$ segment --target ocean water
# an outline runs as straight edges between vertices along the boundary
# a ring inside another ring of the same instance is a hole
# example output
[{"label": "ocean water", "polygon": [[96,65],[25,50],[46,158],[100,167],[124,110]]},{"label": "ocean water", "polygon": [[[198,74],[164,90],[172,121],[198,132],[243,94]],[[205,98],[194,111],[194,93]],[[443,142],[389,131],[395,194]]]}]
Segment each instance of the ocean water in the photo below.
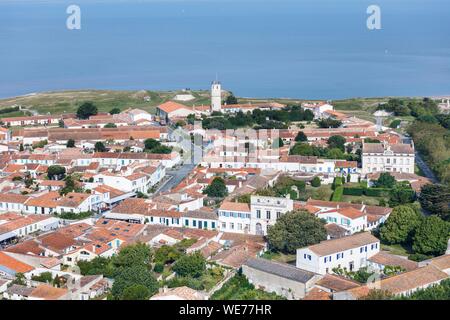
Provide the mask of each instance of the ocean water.
[{"label": "ocean water", "polygon": [[[42,91],[73,89],[141,89],[162,90],[187,88],[208,90],[210,82],[217,77],[222,83],[224,88],[244,97],[295,97],[313,99],[382,96],[429,96],[450,94],[450,1],[446,0],[179,0],[69,0],[0,0],[0,98]],[[81,30],[66,29],[67,8],[71,3],[81,7]],[[381,9],[381,30],[367,30],[367,6],[377,4]]]}]

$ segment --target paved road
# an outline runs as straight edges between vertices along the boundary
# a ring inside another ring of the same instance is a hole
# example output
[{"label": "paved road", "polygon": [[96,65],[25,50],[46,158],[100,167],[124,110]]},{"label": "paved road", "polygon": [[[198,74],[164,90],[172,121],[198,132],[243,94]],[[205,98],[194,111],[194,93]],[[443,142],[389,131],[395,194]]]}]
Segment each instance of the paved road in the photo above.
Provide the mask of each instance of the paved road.
[{"label": "paved road", "polygon": [[[434,183],[438,183],[439,181],[433,172],[429,167],[427,163],[423,160],[419,153],[416,150],[415,155],[415,162],[419,168],[420,168],[424,175]],[[401,137],[403,141],[403,143],[410,143],[411,141],[411,137],[400,134]]]},{"label": "paved road", "polygon": [[195,165],[191,164],[185,164],[178,169],[176,170],[166,170],[166,174],[172,176],[172,179],[165,184],[158,192],[159,193],[165,192],[168,191],[180,183],[195,167]]},{"label": "paved road", "polygon": [[416,152],[415,155],[415,161],[417,165],[422,171],[424,175],[428,178],[434,183],[438,183],[438,179],[437,178],[433,172],[422,158],[418,152]]}]

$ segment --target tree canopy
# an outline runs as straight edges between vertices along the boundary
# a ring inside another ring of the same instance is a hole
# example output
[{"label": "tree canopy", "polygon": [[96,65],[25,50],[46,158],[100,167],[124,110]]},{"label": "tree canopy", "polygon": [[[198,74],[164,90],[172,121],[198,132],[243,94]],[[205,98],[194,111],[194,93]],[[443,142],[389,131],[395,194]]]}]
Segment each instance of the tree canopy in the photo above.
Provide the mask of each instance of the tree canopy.
[{"label": "tree canopy", "polygon": [[343,152],[345,151],[345,147],[346,139],[343,137],[339,135],[333,135],[335,136],[331,136],[328,140],[328,145],[330,149],[336,148],[341,150]]},{"label": "tree canopy", "polygon": [[416,229],[420,224],[422,220],[421,214],[409,206],[398,206],[393,209],[387,220],[384,225],[380,228],[380,236],[383,241],[387,243],[394,244],[404,244],[410,242],[413,236]]},{"label": "tree canopy", "polygon": [[106,152],[106,150],[107,150],[105,146],[101,141],[97,141],[94,146],[94,150],[97,152]]},{"label": "tree canopy", "polygon": [[217,178],[214,178],[210,185],[205,188],[203,192],[203,193],[208,195],[210,197],[214,197],[221,198],[225,197],[228,193],[225,183],[223,179],[219,177],[215,177]]},{"label": "tree canopy", "polygon": [[421,187],[421,192],[419,198],[422,208],[431,214],[435,214],[439,216],[448,221],[449,219],[450,210],[449,206],[450,202],[450,187],[446,185],[438,184],[428,184]]},{"label": "tree canopy", "polygon": [[78,109],[76,114],[79,119],[87,119],[91,116],[93,115],[97,115],[98,111],[97,107],[91,102],[84,102],[84,103],[80,105]]},{"label": "tree canopy", "polygon": [[173,270],[180,276],[190,276],[195,278],[202,275],[206,269],[206,261],[204,257],[198,252],[188,255],[184,255],[179,259],[176,262],[173,267]]},{"label": "tree canopy", "polygon": [[65,177],[66,170],[64,167],[57,165],[51,165],[53,166],[49,166],[47,170],[47,175],[50,180],[59,180]]},{"label": "tree canopy", "polygon": [[305,210],[289,212],[281,216],[273,226],[269,227],[267,235],[269,246],[272,250],[287,253],[294,254],[296,249],[318,243],[321,241],[326,240],[327,234],[325,227],[324,228],[325,222],[317,218]]},{"label": "tree canopy", "polygon": [[75,146],[75,141],[72,139],[68,139],[67,144],[66,142],[66,147],[69,148],[74,148]]},{"label": "tree canopy", "polygon": [[118,114],[121,112],[120,108],[116,107],[114,107],[114,108],[109,111],[109,112],[111,115]]},{"label": "tree canopy", "polygon": [[307,141],[307,137],[305,133],[303,131],[299,131],[295,139],[296,142],[303,142]]},{"label": "tree canopy", "polygon": [[444,254],[447,248],[450,230],[449,223],[443,220],[437,216],[429,216],[419,225],[415,233],[414,239],[413,246],[414,251],[421,254],[430,255],[440,255]]}]

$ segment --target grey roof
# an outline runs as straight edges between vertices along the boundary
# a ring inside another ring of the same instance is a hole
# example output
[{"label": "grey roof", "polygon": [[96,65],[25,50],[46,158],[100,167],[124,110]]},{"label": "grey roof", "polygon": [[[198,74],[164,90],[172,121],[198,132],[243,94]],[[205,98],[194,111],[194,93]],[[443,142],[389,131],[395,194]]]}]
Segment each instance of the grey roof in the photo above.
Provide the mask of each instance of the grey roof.
[{"label": "grey roof", "polygon": [[30,288],[22,285],[13,284],[13,285],[6,290],[6,291],[9,295],[16,294],[18,295],[27,297],[30,296],[34,288]]},{"label": "grey roof", "polygon": [[218,220],[218,217],[216,213],[215,212],[199,210],[196,210],[192,211],[182,212],[182,216],[185,217],[196,218],[203,219]]},{"label": "grey roof", "polygon": [[315,274],[311,272],[297,268],[291,265],[272,261],[266,259],[258,258],[250,258],[244,265],[252,268],[288,279],[303,283],[305,283],[315,276]]}]

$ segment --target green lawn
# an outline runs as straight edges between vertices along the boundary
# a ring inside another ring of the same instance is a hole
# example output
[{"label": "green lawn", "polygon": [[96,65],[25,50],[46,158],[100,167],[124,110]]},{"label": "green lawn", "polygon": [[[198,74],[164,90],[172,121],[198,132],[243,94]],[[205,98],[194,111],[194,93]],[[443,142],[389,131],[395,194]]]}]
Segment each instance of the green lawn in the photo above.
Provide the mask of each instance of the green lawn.
[{"label": "green lawn", "polygon": [[294,254],[286,254],[278,252],[266,251],[261,257],[268,260],[271,260],[284,263],[291,263],[296,261],[296,255]]},{"label": "green lawn", "polygon": [[250,284],[245,276],[237,274],[225,283],[221,289],[217,291],[211,296],[210,300],[283,300],[284,297],[279,296],[274,293],[269,293],[259,289],[255,289],[255,287],[251,284]]},{"label": "green lawn", "polygon": [[[363,203],[367,205],[374,205],[378,206],[380,200],[384,198],[382,197],[369,197],[364,195],[360,196],[356,196],[344,195],[342,197],[342,201],[344,202],[359,203]],[[388,203],[389,199],[389,197],[384,197],[385,203]]]},{"label": "green lawn", "polygon": [[381,245],[381,249],[387,251],[389,251],[391,254],[404,256],[408,256],[413,253],[411,248],[397,244],[392,245],[382,244]]}]

